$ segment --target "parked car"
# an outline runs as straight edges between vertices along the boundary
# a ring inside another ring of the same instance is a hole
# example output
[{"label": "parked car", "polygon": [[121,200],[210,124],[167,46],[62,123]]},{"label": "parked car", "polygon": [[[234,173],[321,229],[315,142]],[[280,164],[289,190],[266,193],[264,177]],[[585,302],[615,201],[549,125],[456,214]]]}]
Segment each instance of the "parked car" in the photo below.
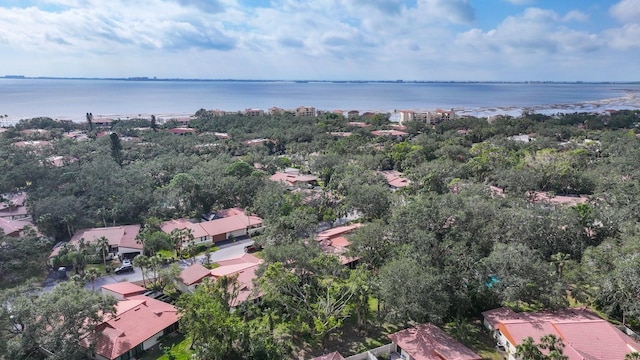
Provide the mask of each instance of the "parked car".
[{"label": "parked car", "polygon": [[117,274],[125,273],[134,271],[134,269],[132,265],[122,265],[114,270],[114,273]]},{"label": "parked car", "polygon": [[244,251],[247,253],[252,253],[257,251],[262,250],[262,246],[255,244],[251,245],[249,245],[244,247]]},{"label": "parked car", "polygon": [[126,259],[122,260],[122,266],[132,266],[131,260],[129,259]]}]

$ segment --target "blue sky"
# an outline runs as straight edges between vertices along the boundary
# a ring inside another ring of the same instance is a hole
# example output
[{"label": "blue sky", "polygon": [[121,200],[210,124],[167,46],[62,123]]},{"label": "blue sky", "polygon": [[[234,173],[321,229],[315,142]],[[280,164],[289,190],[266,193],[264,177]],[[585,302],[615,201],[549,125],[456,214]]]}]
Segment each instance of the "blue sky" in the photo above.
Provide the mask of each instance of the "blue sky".
[{"label": "blue sky", "polygon": [[128,77],[132,76],[198,78],[361,80],[494,80],[517,81],[535,80],[566,81],[640,81],[640,0],[135,0],[0,0],[0,73],[31,76],[94,77]]}]

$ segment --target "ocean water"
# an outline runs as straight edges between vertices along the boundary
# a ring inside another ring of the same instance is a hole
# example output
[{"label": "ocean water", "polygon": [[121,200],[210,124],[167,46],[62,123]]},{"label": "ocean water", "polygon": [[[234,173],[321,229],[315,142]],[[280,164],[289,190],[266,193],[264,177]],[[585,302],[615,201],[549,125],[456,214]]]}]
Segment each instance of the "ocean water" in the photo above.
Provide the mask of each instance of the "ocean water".
[{"label": "ocean water", "polygon": [[521,108],[530,108],[541,112],[570,111],[581,109],[588,111],[609,108],[639,108],[638,99],[633,95],[640,92],[640,84],[567,84],[483,83],[382,83],[286,82],[190,81],[73,80],[61,79],[6,79],[0,79],[0,112],[6,122],[39,116],[82,121],[88,111],[96,116],[129,117],[153,114],[193,114],[200,108],[234,111],[250,108],[267,109],[274,106],[288,109],[303,105],[325,110],[393,111],[404,109],[420,110],[451,109],[474,115],[521,112]]}]

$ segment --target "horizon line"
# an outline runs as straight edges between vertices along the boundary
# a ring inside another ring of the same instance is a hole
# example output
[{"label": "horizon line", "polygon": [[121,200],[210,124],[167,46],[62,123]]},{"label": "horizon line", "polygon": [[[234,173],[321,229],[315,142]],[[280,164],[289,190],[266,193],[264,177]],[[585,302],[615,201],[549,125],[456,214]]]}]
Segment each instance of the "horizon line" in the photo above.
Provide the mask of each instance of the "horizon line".
[{"label": "horizon line", "polygon": [[378,79],[362,80],[331,80],[309,79],[247,79],[225,78],[182,78],[178,77],[172,78],[146,77],[147,76],[135,77],[75,77],[41,76],[8,75],[3,75],[0,79],[47,80],[78,80],[133,81],[191,81],[214,82],[277,82],[314,83],[420,83],[478,83],[529,84],[639,84],[640,80],[621,81],[607,80],[591,81],[577,80],[571,81],[549,80],[407,80],[403,79],[393,80],[382,80]]}]

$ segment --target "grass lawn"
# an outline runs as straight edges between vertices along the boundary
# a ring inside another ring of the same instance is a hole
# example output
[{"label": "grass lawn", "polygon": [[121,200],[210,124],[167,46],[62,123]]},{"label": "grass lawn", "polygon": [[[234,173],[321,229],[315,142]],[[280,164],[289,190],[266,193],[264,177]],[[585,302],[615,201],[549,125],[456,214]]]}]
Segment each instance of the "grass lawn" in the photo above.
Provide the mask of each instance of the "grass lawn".
[{"label": "grass lawn", "polygon": [[191,353],[189,349],[191,343],[189,339],[184,337],[184,335],[176,333],[168,336],[163,339],[160,344],[163,349],[169,348],[169,353],[171,357],[166,354],[158,348],[148,351],[139,359],[144,360],[187,360],[191,359]]}]

